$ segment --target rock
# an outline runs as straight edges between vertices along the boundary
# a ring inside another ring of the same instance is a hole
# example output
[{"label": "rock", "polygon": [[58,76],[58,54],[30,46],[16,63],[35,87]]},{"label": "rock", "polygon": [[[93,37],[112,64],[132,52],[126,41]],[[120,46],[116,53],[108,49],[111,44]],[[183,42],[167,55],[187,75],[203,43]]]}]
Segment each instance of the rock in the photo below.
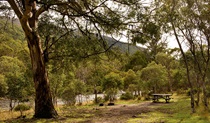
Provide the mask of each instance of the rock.
[{"label": "rock", "polygon": [[112,106],[116,104],[113,103],[108,103],[108,106]]}]

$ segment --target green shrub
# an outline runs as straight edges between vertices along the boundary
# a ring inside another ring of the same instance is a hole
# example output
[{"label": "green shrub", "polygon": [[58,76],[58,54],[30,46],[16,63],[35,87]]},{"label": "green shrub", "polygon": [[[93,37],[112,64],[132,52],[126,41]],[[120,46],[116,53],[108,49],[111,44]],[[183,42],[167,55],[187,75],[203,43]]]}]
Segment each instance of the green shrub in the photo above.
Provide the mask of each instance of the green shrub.
[{"label": "green shrub", "polygon": [[94,103],[102,103],[104,102],[104,99],[101,97],[97,97],[97,102],[96,101],[94,98]]},{"label": "green shrub", "polygon": [[126,92],[126,93],[121,95],[120,99],[123,100],[129,100],[134,98],[132,94],[130,92]]},{"label": "green shrub", "polygon": [[105,95],[104,98],[105,101],[109,101],[109,96],[107,95]]},{"label": "green shrub", "polygon": [[17,105],[14,109],[16,111],[20,111],[21,115],[22,117],[23,115],[23,111],[31,110],[30,109],[31,107],[25,104],[21,104]]},{"label": "green shrub", "polygon": [[19,110],[24,111],[30,110],[31,107],[25,104],[21,104],[17,105],[14,109],[16,111],[21,111]]},{"label": "green shrub", "polygon": [[186,94],[188,92],[185,92],[189,90],[179,89],[177,89],[176,92],[178,94]]}]

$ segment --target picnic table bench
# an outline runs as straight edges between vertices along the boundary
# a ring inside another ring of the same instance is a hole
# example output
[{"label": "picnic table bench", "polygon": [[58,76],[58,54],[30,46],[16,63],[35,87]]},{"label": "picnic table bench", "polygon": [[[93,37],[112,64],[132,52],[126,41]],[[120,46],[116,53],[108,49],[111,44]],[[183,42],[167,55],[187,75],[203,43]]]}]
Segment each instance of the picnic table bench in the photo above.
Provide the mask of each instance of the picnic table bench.
[{"label": "picnic table bench", "polygon": [[165,99],[166,103],[169,103],[170,99],[173,99],[169,96],[172,96],[172,94],[152,94],[153,98],[152,97],[153,101],[154,102],[158,102],[160,98],[161,98]]}]

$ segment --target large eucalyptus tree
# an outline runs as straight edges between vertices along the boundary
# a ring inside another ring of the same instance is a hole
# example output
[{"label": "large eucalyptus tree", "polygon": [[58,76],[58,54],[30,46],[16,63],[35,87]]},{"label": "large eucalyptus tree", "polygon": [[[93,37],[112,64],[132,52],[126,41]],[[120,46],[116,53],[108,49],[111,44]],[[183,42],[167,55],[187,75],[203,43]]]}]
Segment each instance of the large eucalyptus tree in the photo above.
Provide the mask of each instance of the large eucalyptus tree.
[{"label": "large eucalyptus tree", "polygon": [[[126,24],[131,16],[127,16],[129,12],[132,12],[130,8],[135,7],[139,1],[137,0],[80,0],[3,0],[7,1],[19,20],[26,37],[30,53],[33,75],[34,82],[36,94],[35,101],[35,113],[34,117],[39,118],[49,118],[58,116],[58,115],[53,105],[49,82],[46,67],[46,63],[49,59],[49,54],[48,49],[52,47],[58,43],[63,36],[72,33],[72,30],[76,30],[82,32],[79,34],[86,34],[95,33],[99,34],[98,37],[102,37],[101,32],[108,34],[114,33],[118,31],[122,27]],[[61,27],[66,30],[61,31],[60,37],[56,39],[51,39],[49,35],[45,40],[41,40],[40,35],[38,29],[38,23],[44,12],[47,12],[52,15],[52,18],[60,18],[56,21],[52,20],[51,22],[55,24],[61,24],[60,28]],[[101,53],[106,51],[109,48],[106,48],[102,51],[95,51]],[[45,44],[45,49],[43,49],[43,44]],[[87,52],[87,56],[92,55]],[[102,41],[102,45],[106,44]],[[51,44],[47,44],[50,42],[51,40]]]}]

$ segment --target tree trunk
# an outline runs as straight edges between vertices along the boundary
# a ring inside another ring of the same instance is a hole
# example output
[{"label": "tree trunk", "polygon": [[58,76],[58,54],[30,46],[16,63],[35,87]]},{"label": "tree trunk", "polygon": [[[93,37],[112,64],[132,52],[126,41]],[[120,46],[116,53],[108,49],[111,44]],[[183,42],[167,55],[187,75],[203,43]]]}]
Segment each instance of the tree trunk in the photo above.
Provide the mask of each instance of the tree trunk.
[{"label": "tree trunk", "polygon": [[96,85],[94,89],[95,97],[95,103],[97,104],[98,103],[98,99],[97,94],[98,93],[96,87]]},{"label": "tree trunk", "polygon": [[32,65],[33,75],[35,87],[36,94],[35,99],[35,113],[34,117],[37,118],[53,118],[57,116],[58,115],[54,107],[52,100],[52,96],[51,94],[49,82],[47,72],[45,65],[42,51],[40,42],[40,38],[38,34],[36,32],[32,32],[32,34],[31,35],[27,37],[31,60]]},{"label": "tree trunk", "polygon": [[200,98],[200,88],[198,86],[197,91],[197,100],[194,102],[196,102],[196,106],[199,106]]},{"label": "tree trunk", "polygon": [[[205,84],[202,85],[203,95],[203,102],[206,110],[210,109],[208,107],[208,100],[207,95],[206,88]],[[204,81],[204,83],[205,83],[205,82]]]},{"label": "tree trunk", "polygon": [[15,105],[15,101],[13,106],[13,100],[11,98],[10,101],[9,107],[10,107],[9,111],[12,111]]},{"label": "tree trunk", "polygon": [[195,102],[197,107],[198,105],[199,107],[200,99],[200,91],[201,93],[200,88],[201,90],[200,83],[200,79],[199,75],[200,74],[196,75],[196,79],[197,87],[197,100]]},{"label": "tree trunk", "polygon": [[[193,88],[193,83],[191,82],[190,75],[189,67],[186,56],[184,52],[180,41],[178,37],[178,35],[176,31],[175,26],[172,20],[171,22],[172,28],[177,42],[179,46],[181,53],[184,59],[184,63],[186,68],[187,78],[190,88],[190,93],[191,101],[191,105],[192,113],[193,113],[197,112],[195,110],[195,104],[194,106],[195,102]],[[175,2],[174,0],[173,2]]]},{"label": "tree trunk", "polygon": [[[35,99],[35,113],[34,117],[37,118],[52,118],[57,116],[58,115],[55,109],[53,104],[52,99],[48,77],[44,60],[44,57],[42,49],[41,44],[40,38],[37,31],[38,18],[40,14],[47,10],[45,8],[41,7],[37,10],[36,0],[22,0],[22,5],[24,5],[25,6],[21,6],[14,0],[8,0],[8,2],[16,14],[20,21],[23,30],[24,30],[25,34],[28,44],[31,59],[33,76],[36,94]],[[21,9],[22,10],[24,11],[22,13]]]},{"label": "tree trunk", "polygon": [[167,68],[168,78],[168,92],[172,92],[172,79],[171,75],[170,68]]}]

